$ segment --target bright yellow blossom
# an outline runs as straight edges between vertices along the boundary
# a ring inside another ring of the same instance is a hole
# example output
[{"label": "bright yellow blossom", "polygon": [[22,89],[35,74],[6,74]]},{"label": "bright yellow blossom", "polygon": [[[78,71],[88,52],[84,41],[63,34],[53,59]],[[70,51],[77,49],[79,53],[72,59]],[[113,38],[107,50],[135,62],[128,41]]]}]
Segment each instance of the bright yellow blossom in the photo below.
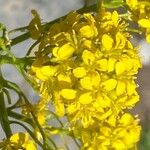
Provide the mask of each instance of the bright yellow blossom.
[{"label": "bright yellow blossom", "polygon": [[150,4],[149,0],[141,1],[143,0],[126,0],[126,2],[127,4],[134,13],[132,14],[134,19],[139,25],[141,27],[145,29],[146,33],[146,40],[149,44],[150,42],[150,13],[149,8],[150,10]]},{"label": "bright yellow blossom", "polygon": [[20,150],[18,149],[33,150],[37,150],[37,149],[34,142],[33,141],[29,139],[29,135],[27,133],[19,132],[20,133],[16,133],[12,135],[8,141],[6,141],[6,144],[5,149],[10,150],[15,150],[13,149]]},{"label": "bright yellow blossom", "polygon": [[88,128],[84,129],[84,128],[81,129],[80,127],[75,130],[75,134],[80,137],[80,134],[84,144],[83,148],[90,150],[107,150],[111,149],[118,150],[122,150],[135,149],[136,147],[136,142],[139,140],[141,128],[138,124],[138,120],[131,115],[132,114],[125,113],[117,119],[113,120],[117,123],[112,127],[111,125],[111,121],[108,125],[106,122],[108,121],[106,121],[100,125],[96,124],[91,127],[93,128]]},{"label": "bright yellow blossom", "polygon": [[[81,15],[73,11],[63,22],[55,24],[49,29],[48,34],[43,37],[49,40],[44,43],[44,40],[41,41],[36,59],[31,68],[31,75],[34,78],[41,97],[41,104],[46,108],[47,104],[52,103],[56,114],[61,117],[66,116],[68,119],[70,124],[70,128],[83,143],[83,148],[90,150],[107,150],[111,149],[116,150],[127,150],[135,147],[139,139],[140,131],[140,127],[137,120],[129,114],[123,114],[124,110],[131,108],[139,101],[139,97],[136,91],[137,86],[134,80],[139,68],[142,66],[138,54],[138,49],[134,47],[130,41],[130,35],[126,31],[127,24],[121,19],[116,11],[111,13],[104,10],[101,10],[99,14],[93,15],[89,13]],[[52,45],[48,52],[41,51],[47,44]],[[39,119],[42,125],[45,120],[41,116],[39,111]],[[74,17],[70,23],[68,22],[73,15]],[[132,6],[137,5],[133,3]]]}]

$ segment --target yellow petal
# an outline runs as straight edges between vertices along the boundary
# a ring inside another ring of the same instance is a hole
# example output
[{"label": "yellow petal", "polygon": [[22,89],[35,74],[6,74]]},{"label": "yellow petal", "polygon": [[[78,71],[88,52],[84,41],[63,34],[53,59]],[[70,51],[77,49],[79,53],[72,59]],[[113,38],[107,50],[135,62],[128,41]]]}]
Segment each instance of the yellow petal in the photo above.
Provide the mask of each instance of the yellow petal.
[{"label": "yellow petal", "polygon": [[144,28],[150,28],[150,19],[140,19],[138,22],[139,25]]},{"label": "yellow petal", "polygon": [[28,138],[28,134],[27,134],[21,132],[13,134],[10,138],[10,142],[13,143],[19,143],[21,147],[21,144],[24,144],[27,140],[28,142],[29,136]]},{"label": "yellow petal", "polygon": [[95,33],[92,27],[93,26],[85,25],[87,26],[83,26],[80,30],[80,34],[82,37],[89,38],[93,38],[95,35]]},{"label": "yellow petal", "polygon": [[94,62],[95,58],[95,57],[93,53],[87,50],[84,50],[82,54],[82,58],[85,64],[90,65]]},{"label": "yellow petal", "polygon": [[102,36],[102,44],[104,48],[108,51],[111,50],[114,42],[113,40],[109,35],[105,34]]},{"label": "yellow petal", "polygon": [[126,150],[126,146],[122,140],[115,140],[114,142],[113,140],[112,146],[114,149],[119,150]]},{"label": "yellow petal", "polygon": [[104,120],[112,114],[112,110],[110,109],[103,114],[99,116],[100,121],[101,120]]},{"label": "yellow petal", "polygon": [[79,98],[79,102],[82,104],[88,104],[92,102],[93,100],[92,95],[91,97],[91,92],[87,92],[89,93],[82,94]]},{"label": "yellow petal", "polygon": [[71,104],[69,105],[68,105],[67,109],[67,113],[72,114],[77,111],[78,111],[78,108],[76,104]]},{"label": "yellow petal", "polygon": [[132,70],[133,64],[134,64],[132,60],[130,59],[124,59],[123,61],[125,66],[125,70],[128,71]]},{"label": "yellow petal", "polygon": [[121,95],[126,92],[126,86],[124,82],[120,81],[118,81],[117,85],[116,92],[118,96]]},{"label": "yellow petal", "polygon": [[108,72],[110,72],[114,71],[115,65],[115,64],[117,60],[113,58],[109,58],[107,68]]},{"label": "yellow petal", "polygon": [[109,91],[113,90],[116,86],[117,85],[117,81],[114,79],[110,79],[102,83],[103,88],[108,91]]},{"label": "yellow petal", "polygon": [[133,123],[134,119],[132,115],[128,113],[126,113],[121,117],[120,122],[123,126],[125,126],[129,125]]},{"label": "yellow petal", "polygon": [[70,57],[71,57],[75,50],[69,43],[65,44],[63,46],[59,47],[55,47],[53,50],[53,55],[59,60],[64,60],[69,58]]},{"label": "yellow petal", "polygon": [[115,26],[119,25],[118,24],[119,15],[118,15],[117,11],[114,11],[112,14],[112,21],[113,21]]},{"label": "yellow petal", "polygon": [[102,59],[95,62],[98,64],[98,68],[97,69],[101,71],[106,71],[107,69],[107,59]]},{"label": "yellow petal", "polygon": [[42,66],[44,67],[37,68],[36,73],[37,78],[38,78],[45,81],[46,79],[47,81],[50,77],[55,75],[58,69],[58,67],[52,66]]},{"label": "yellow petal", "polygon": [[131,82],[127,82],[127,87],[126,85],[127,89],[127,94],[129,95],[133,95],[131,94],[135,93],[136,85],[134,81],[129,81]]},{"label": "yellow petal", "polygon": [[119,75],[123,73],[124,73],[125,69],[125,64],[122,62],[117,62],[115,66],[116,74]]},{"label": "yellow petal", "polygon": [[136,8],[136,7],[138,4],[138,0],[126,0],[127,5],[130,5],[128,6],[132,8],[132,9]]},{"label": "yellow petal", "polygon": [[25,146],[24,148],[27,150],[37,150],[37,149],[34,144],[33,141],[29,141]]},{"label": "yellow petal", "polygon": [[122,34],[123,33],[117,32],[116,37],[116,49],[123,49],[125,46],[127,41],[126,37]]},{"label": "yellow petal", "polygon": [[82,54],[82,58],[85,64],[90,65],[94,62],[95,58],[95,57],[93,53],[87,50],[84,50]]},{"label": "yellow petal", "polygon": [[92,45],[92,41],[90,40],[86,40],[83,42],[83,46],[86,48],[91,49]]},{"label": "yellow petal", "polygon": [[63,74],[59,74],[57,77],[59,82],[60,81],[71,83],[71,79],[70,76],[65,75]]},{"label": "yellow petal", "polygon": [[113,115],[109,117],[107,123],[108,121],[109,125],[113,126],[114,127],[115,127],[117,122],[116,118],[117,117]]},{"label": "yellow petal", "polygon": [[[136,125],[132,125],[132,129],[131,127],[124,137],[123,140],[126,145],[128,145],[129,148],[133,148],[133,145],[135,145],[135,143],[136,143],[140,140],[141,126]],[[138,145],[134,146],[134,148],[134,150],[137,150],[137,146]]]},{"label": "yellow petal", "polygon": [[57,115],[61,117],[62,116],[64,116],[65,112],[65,110],[64,103],[60,102],[59,101],[56,105],[55,103],[55,110]]},{"label": "yellow petal", "polygon": [[42,114],[40,111],[37,115],[37,119],[40,125],[44,125],[46,121],[46,120],[45,113],[44,115],[42,111]]},{"label": "yellow petal", "polygon": [[130,108],[134,106],[139,100],[139,95],[135,95],[127,99],[126,104],[126,106],[129,106]]},{"label": "yellow petal", "polygon": [[98,73],[97,72],[93,72],[95,73],[92,73],[88,76],[86,76],[80,80],[80,83],[83,88],[88,90],[92,90],[93,88],[97,88],[99,85],[100,81],[100,77]]},{"label": "yellow petal", "polygon": [[110,128],[103,126],[100,128],[100,132],[105,136],[106,136],[106,137],[111,135],[112,130]]},{"label": "yellow petal", "polygon": [[39,69],[38,71],[37,69],[36,73],[36,77],[41,80],[44,81],[48,80],[50,78],[48,76],[44,76]]},{"label": "yellow petal", "polygon": [[150,42],[150,32],[146,37],[146,40],[149,44]]},{"label": "yellow petal", "polygon": [[75,76],[77,78],[81,78],[85,76],[86,75],[86,71],[84,67],[79,67],[73,70],[74,77]]},{"label": "yellow petal", "polygon": [[76,91],[72,89],[62,89],[60,92],[61,96],[66,99],[71,100],[75,98],[76,96],[77,91]]},{"label": "yellow petal", "polygon": [[97,98],[97,100],[99,104],[102,108],[110,107],[111,103],[111,99],[105,95],[99,95]]},{"label": "yellow petal", "polygon": [[52,66],[45,66],[41,67],[41,70],[40,70],[43,75],[48,76],[54,76],[58,69],[58,67]]},{"label": "yellow petal", "polygon": [[91,78],[89,77],[84,77],[84,78],[80,80],[80,82],[81,86],[85,89],[92,90],[93,87],[91,86],[93,86],[91,82]]}]

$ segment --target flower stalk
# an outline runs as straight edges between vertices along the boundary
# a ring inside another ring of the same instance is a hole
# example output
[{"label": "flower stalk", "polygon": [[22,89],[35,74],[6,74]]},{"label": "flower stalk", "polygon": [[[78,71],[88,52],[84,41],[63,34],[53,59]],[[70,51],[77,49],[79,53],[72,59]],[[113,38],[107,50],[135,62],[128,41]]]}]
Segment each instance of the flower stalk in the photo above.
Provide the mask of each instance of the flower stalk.
[{"label": "flower stalk", "polygon": [[[3,129],[5,133],[7,138],[9,138],[12,134],[12,133],[9,120],[6,106],[4,96],[3,89],[4,88],[0,86],[0,122]],[[0,75],[0,83],[3,83],[3,80],[1,72]]]}]

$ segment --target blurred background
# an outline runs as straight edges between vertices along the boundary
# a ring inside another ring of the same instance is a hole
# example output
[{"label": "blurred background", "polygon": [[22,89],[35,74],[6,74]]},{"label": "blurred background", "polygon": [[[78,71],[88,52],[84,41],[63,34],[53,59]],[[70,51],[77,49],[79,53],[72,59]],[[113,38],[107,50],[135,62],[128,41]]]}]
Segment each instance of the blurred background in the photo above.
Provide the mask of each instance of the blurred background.
[{"label": "blurred background", "polygon": [[[82,7],[84,4],[84,0],[0,0],[0,22],[6,25],[7,29],[9,30],[20,27],[28,25],[31,19],[31,9],[36,9],[40,15],[42,19],[43,22],[49,21],[59,17],[74,9],[78,9]],[[143,67],[139,72],[137,80],[137,83],[139,86],[138,90],[141,97],[141,101],[137,104],[133,112],[135,114],[139,114],[139,115],[143,129],[140,144],[139,143],[140,150],[150,150],[150,95],[150,44],[145,43],[144,39],[135,38],[134,41],[137,45],[141,45],[140,51],[140,55],[143,63]],[[3,67],[3,71],[5,78],[17,83],[22,89],[25,93],[29,99],[35,101],[37,97],[33,90],[30,87],[11,65],[4,65]],[[31,45],[32,44],[30,40],[27,40],[24,44],[20,43],[19,45],[15,46],[12,48],[13,52],[18,57],[23,57],[26,52]],[[4,134],[0,127],[0,139],[4,138]],[[13,98],[14,100],[16,95],[12,92],[12,93]],[[14,126],[15,130],[20,130]]]}]

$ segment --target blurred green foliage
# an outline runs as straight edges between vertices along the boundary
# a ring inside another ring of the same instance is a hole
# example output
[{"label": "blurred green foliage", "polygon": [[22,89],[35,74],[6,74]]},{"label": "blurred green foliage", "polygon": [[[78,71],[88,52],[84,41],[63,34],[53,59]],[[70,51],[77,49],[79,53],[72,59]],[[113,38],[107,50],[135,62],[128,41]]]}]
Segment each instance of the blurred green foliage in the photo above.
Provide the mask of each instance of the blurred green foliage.
[{"label": "blurred green foliage", "polygon": [[143,127],[141,140],[139,146],[140,144],[139,148],[140,146],[139,150],[150,150],[150,122],[146,122],[144,126]]}]

